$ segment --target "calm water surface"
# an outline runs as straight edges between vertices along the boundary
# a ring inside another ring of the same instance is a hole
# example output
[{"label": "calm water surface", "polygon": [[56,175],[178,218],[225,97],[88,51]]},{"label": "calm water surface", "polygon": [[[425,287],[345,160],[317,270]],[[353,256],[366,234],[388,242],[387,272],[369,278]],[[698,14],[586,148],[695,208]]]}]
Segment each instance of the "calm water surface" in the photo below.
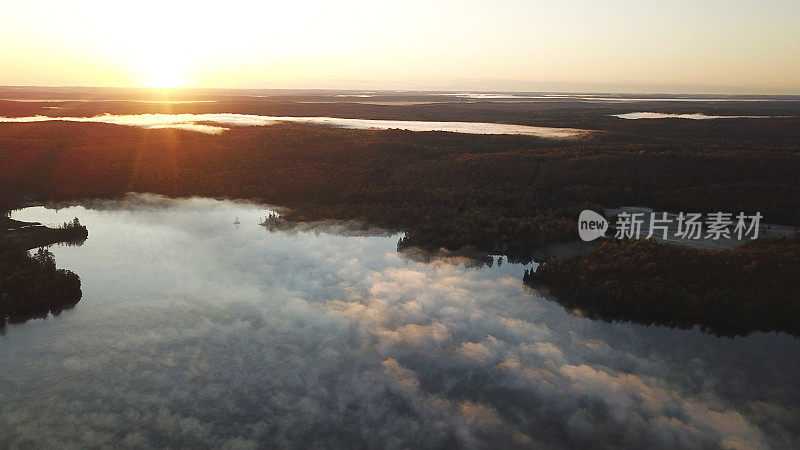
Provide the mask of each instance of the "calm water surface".
[{"label": "calm water surface", "polygon": [[141,195],[125,201],[56,210],[37,207],[14,212],[13,218],[57,224],[77,216],[89,229],[89,238],[83,247],[53,246],[58,265],[76,272],[82,278],[84,297],[77,307],[56,317],[6,327],[0,338],[0,445],[47,447],[158,447],[239,448],[273,446],[315,448],[379,446],[418,447],[511,445],[537,447],[587,446],[608,443],[628,447],[798,447],[800,443],[800,341],[787,335],[755,333],[745,338],[719,338],[696,331],[600,322],[579,317],[523,288],[520,278],[525,266],[510,264],[474,269],[454,261],[425,264],[408,260],[396,252],[397,235],[360,236],[343,227],[271,232],[257,225],[266,207],[206,199],[174,200]]},{"label": "calm water surface", "polygon": [[0,117],[0,123],[18,123],[58,121],[104,123],[149,128],[175,128],[211,134],[218,134],[227,130],[226,126],[266,126],[281,122],[287,122],[344,128],[381,130],[398,129],[420,132],[427,131],[434,131],[476,134],[496,134],[525,135],[556,139],[568,139],[588,136],[592,132],[588,130],[568,128],[544,127],[496,123],[393,120],[359,119],[350,118],[270,116],[227,113],[190,114],[144,114],[118,115],[104,114],[91,117],[73,117],[63,116],[53,117],[40,115],[23,117]]},{"label": "calm water surface", "polygon": [[[678,114],[670,113],[646,112],[634,112],[630,113],[618,114],[610,116],[629,120],[648,119],[678,119],[701,120],[726,119],[763,119],[776,117],[776,116],[750,115],[736,115],[732,116],[712,115],[708,115],[701,113]],[[792,117],[790,116],[777,116],[779,117]]]}]

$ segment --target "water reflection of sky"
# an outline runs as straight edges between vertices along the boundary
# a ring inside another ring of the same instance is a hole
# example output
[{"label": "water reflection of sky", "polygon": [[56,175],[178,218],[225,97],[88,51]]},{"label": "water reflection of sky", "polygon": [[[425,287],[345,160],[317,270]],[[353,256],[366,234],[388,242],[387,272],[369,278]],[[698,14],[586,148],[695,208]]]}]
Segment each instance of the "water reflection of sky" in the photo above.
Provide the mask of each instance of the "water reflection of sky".
[{"label": "water reflection of sky", "polygon": [[14,218],[59,223],[76,216],[89,227],[90,238],[83,247],[53,247],[59,266],[73,270],[82,277],[84,297],[76,308],[57,317],[9,326],[0,340],[0,434],[10,444],[42,447],[89,446],[257,447],[267,445],[317,447],[425,447],[449,445],[587,446],[605,443],[627,447],[660,446],[796,447],[800,440],[799,374],[800,340],[783,335],[757,333],[745,338],[719,338],[698,332],[592,321],[567,314],[561,307],[528,293],[520,282],[523,266],[508,264],[475,270],[444,263],[423,264],[404,259],[394,251],[398,236],[349,236],[325,232],[268,232],[257,224],[267,210],[251,205],[205,200],[171,201],[141,196],[130,203],[109,203],[101,209],[67,208],[58,211],[35,207],[14,213]]},{"label": "water reflection of sky", "polygon": [[58,121],[100,123],[105,123],[146,128],[173,128],[212,134],[218,134],[227,130],[226,126],[234,127],[241,126],[266,126],[281,122],[287,122],[353,129],[369,129],[380,130],[399,129],[419,132],[434,131],[475,134],[495,134],[524,135],[555,139],[568,139],[588,136],[592,131],[570,128],[544,127],[496,123],[388,120],[322,117],[269,116],[248,114],[225,113],[187,114],[141,114],[119,115],[105,114],[89,117],[48,116],[0,117],[0,123],[24,123]]},{"label": "water reflection of sky", "polygon": [[[631,112],[633,113],[628,113],[612,115],[614,117],[631,120],[646,119],[676,119],[702,120],[725,119],[749,119],[772,118],[775,116],[770,116],[736,115],[732,116],[712,115],[708,115],[701,113],[678,114],[670,113],[646,112]],[[791,117],[789,116],[779,116],[782,117]]]}]

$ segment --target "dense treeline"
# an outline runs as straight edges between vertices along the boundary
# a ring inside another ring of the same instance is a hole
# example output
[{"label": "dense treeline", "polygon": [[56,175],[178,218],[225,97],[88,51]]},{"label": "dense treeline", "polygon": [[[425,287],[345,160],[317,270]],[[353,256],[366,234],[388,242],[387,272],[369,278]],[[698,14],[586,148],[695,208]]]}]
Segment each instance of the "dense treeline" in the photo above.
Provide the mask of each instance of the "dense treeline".
[{"label": "dense treeline", "polygon": [[57,243],[63,243],[67,245],[82,245],[88,237],[88,229],[79,222],[78,218],[74,218],[72,221],[66,222],[54,228],[47,227],[37,223],[32,223],[17,221],[4,216],[0,216],[0,239],[3,239],[27,249],[48,246]]},{"label": "dense treeline", "polygon": [[625,320],[648,324],[663,324],[685,328],[695,326],[723,335],[743,334],[757,330],[766,331],[779,330],[799,335],[800,328],[800,238],[754,241],[737,249],[725,251],[708,251],[657,243],[651,240],[605,242],[587,254],[544,263],[535,271],[526,271],[523,281],[531,286],[547,286],[561,304],[568,308],[577,308],[589,316],[612,320]]},{"label": "dense treeline", "polygon": [[[268,97],[252,97],[253,93],[188,93],[179,97],[186,100],[215,100],[207,103],[147,103],[135,100],[108,102],[92,100],[110,99],[169,100],[161,97],[164,93],[127,92],[110,93],[106,88],[100,92],[44,92],[36,93],[0,88],[0,98],[82,99],[78,101],[59,102],[57,109],[52,109],[53,103],[0,101],[0,115],[9,116],[45,115],[50,116],[92,116],[102,114],[132,114],[155,113],[173,114],[234,113],[285,116],[324,116],[371,119],[439,121],[493,122],[543,126],[597,129],[641,136],[683,138],[689,133],[696,138],[720,140],[759,139],[767,131],[771,140],[782,139],[798,144],[797,137],[783,122],[792,121],[796,123],[800,110],[799,96],[789,96],[779,99],[758,101],[692,102],[683,101],[591,102],[580,99],[540,99],[528,102],[508,102],[472,99],[459,99],[448,95],[432,96],[428,93],[414,93],[383,95],[359,101],[335,97],[335,104],[322,92],[289,95],[263,92]],[[646,120],[625,120],[609,116],[634,111],[677,113],[703,113],[709,115],[754,115],[776,117],[768,121],[712,120],[703,121],[672,119]],[[334,95],[342,92],[327,92]]]},{"label": "dense treeline", "polygon": [[234,128],[218,136],[167,129],[153,130],[94,123],[1,123],[0,127],[0,207],[11,208],[38,201],[122,196],[127,192],[151,192],[174,196],[196,195],[252,199],[296,208],[293,218],[359,219],[408,233],[401,245],[416,245],[428,248],[470,246],[486,252],[502,252],[514,259],[527,259],[538,245],[575,238],[575,219],[581,209],[634,204],[695,212],[728,211],[762,212],[766,222],[800,224],[800,156],[796,134],[798,119],[773,119],[700,124],[624,123],[584,140],[558,141],[522,136],[494,136],[339,129],[286,123],[267,127]]},{"label": "dense treeline", "polygon": [[24,248],[0,237],[0,328],[8,321],[15,322],[27,320],[34,317],[42,317],[50,313],[59,314],[63,309],[73,307],[82,297],[80,278],[73,272],[57,268],[53,254],[45,248],[40,248],[30,256]]}]

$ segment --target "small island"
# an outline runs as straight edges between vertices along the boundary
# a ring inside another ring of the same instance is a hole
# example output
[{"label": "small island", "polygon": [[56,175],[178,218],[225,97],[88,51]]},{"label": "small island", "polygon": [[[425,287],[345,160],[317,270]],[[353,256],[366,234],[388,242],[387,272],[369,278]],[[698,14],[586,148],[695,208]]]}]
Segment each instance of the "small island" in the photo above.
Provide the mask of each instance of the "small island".
[{"label": "small island", "polygon": [[687,328],[698,326],[704,331],[726,336],[744,335],[754,331],[781,331],[800,336],[797,319],[800,315],[800,237],[786,239],[756,240],[734,250],[700,250],[647,240],[619,240],[606,242],[586,254],[545,262],[535,270],[526,270],[523,279],[526,286],[546,287],[565,308],[578,311],[588,317]]}]

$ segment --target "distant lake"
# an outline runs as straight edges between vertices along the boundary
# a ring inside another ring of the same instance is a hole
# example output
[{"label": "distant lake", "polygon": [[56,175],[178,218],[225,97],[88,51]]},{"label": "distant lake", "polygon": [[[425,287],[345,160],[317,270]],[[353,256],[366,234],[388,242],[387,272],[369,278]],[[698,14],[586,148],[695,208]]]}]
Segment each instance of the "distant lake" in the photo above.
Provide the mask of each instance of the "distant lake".
[{"label": "distant lake", "polygon": [[727,116],[721,115],[706,115],[702,113],[680,114],[649,112],[633,112],[629,113],[612,115],[612,117],[635,120],[638,119],[670,119],[674,118],[681,119],[700,120],[723,119],[759,119],[772,118],[777,116],[753,115],[731,115]]},{"label": "distant lake", "polygon": [[151,114],[117,115],[106,114],[90,117],[51,117],[42,115],[22,117],[0,117],[0,122],[35,122],[58,121],[107,123],[148,128],[175,128],[214,134],[224,132],[227,126],[265,126],[280,122],[289,122],[357,129],[376,129],[380,130],[397,129],[413,131],[437,131],[474,134],[495,134],[526,135],[557,139],[566,139],[587,136],[592,131],[569,128],[544,127],[496,123],[386,120],[322,117],[267,116],[246,114],[224,113],[210,113],[208,114]]},{"label": "distant lake", "polygon": [[432,263],[413,262],[395,251],[399,235],[347,224],[307,225],[300,231],[270,231],[258,225],[270,208],[253,204],[205,199],[173,200],[147,195],[54,210],[38,206],[14,212],[12,218],[58,224],[77,216],[89,229],[89,238],[82,247],[52,246],[58,265],[82,277],[83,300],[57,317],[6,326],[0,337],[0,447],[91,447],[104,446],[225,448],[300,446],[310,448],[486,446],[546,447],[573,446],[798,448],[800,439],[800,340],[783,334],[755,333],[743,338],[721,338],[695,331],[595,321],[583,318],[524,288],[520,280],[526,266],[505,263],[477,269],[456,258]]}]

